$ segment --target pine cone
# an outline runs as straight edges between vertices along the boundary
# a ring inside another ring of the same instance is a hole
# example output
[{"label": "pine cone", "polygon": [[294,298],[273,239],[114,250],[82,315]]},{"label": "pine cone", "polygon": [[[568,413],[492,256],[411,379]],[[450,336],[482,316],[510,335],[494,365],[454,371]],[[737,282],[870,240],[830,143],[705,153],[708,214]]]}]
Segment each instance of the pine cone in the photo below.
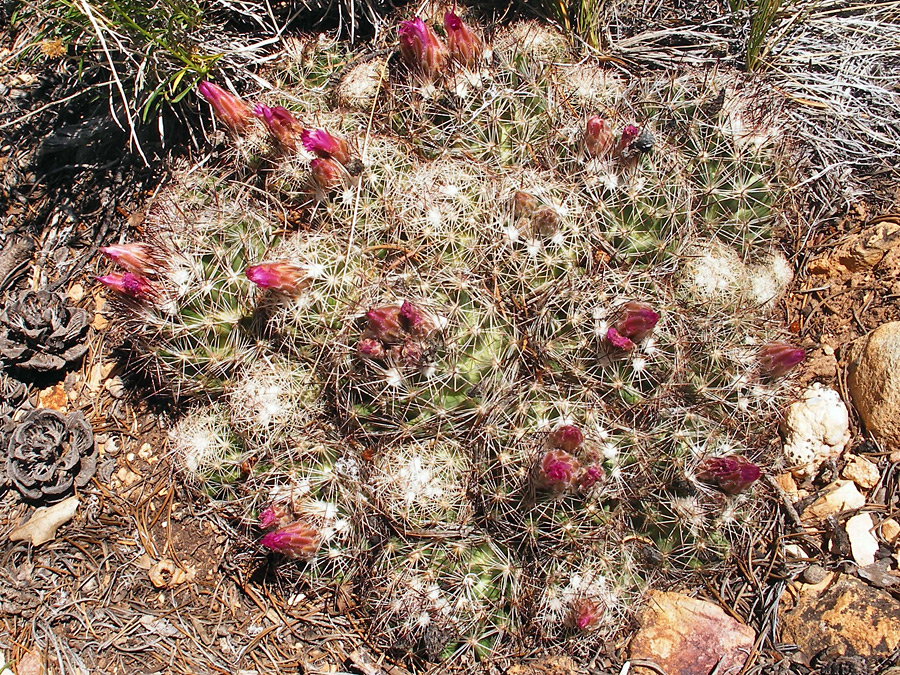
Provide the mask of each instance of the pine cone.
[{"label": "pine cone", "polygon": [[90,321],[89,312],[72,306],[65,294],[55,292],[26,290],[11,298],[0,313],[0,356],[7,364],[20,368],[42,372],[60,370],[81,358],[88,349],[82,342]]},{"label": "pine cone", "polygon": [[27,499],[36,500],[43,498],[55,500],[71,492],[73,488],[85,486],[95,472],[97,464],[97,452],[91,427],[80,411],[67,416],[55,410],[42,408],[26,412],[18,421],[12,421],[7,424],[3,441],[6,457],[6,472],[8,481]]}]

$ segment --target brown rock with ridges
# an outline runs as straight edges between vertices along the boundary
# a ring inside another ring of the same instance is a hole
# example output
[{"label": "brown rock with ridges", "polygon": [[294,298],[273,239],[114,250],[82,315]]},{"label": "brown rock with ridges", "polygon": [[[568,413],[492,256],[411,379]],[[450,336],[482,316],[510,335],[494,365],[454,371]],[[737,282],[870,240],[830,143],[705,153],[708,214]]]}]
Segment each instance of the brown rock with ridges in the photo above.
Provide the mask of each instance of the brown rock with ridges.
[{"label": "brown rock with ridges", "polygon": [[[719,664],[719,672],[739,672],[754,646],[755,636],[753,630],[728,615],[717,605],[673,592],[650,591],[647,595],[647,605],[640,618],[641,627],[631,641],[629,649],[631,660],[645,659],[653,662],[667,673],[682,675],[707,675]],[[652,670],[635,666],[635,672],[649,674]]]}]

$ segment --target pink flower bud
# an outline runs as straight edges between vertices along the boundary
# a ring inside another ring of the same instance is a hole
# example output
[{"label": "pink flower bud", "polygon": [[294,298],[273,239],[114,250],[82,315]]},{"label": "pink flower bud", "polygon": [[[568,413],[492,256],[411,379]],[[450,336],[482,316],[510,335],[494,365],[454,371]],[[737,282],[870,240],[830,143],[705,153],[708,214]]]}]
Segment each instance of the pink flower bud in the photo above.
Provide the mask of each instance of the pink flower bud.
[{"label": "pink flower bud", "polygon": [[378,340],[384,344],[398,344],[403,341],[406,336],[406,331],[404,325],[405,320],[401,318],[401,308],[394,306],[384,306],[371,309],[366,314],[368,325],[363,338],[370,337]]},{"label": "pink flower bud", "polygon": [[199,83],[198,89],[200,93],[211,105],[216,116],[224,124],[234,132],[240,132],[246,129],[252,121],[252,116],[249,106],[240,98],[228,92],[219,86],[204,80]]},{"label": "pink flower bud", "polygon": [[763,376],[772,379],[779,379],[805,359],[805,351],[786,342],[774,342],[765,345],[760,349],[759,356],[760,371]]},{"label": "pink flower bud", "polygon": [[653,310],[649,304],[632,300],[624,306],[621,317],[616,324],[608,329],[606,337],[608,342],[615,348],[625,351],[629,351],[633,349],[636,343],[640,342],[652,333],[660,318],[659,314]]},{"label": "pink flower bud", "polygon": [[305,129],[302,133],[301,138],[303,146],[307,151],[317,155],[318,157],[335,159],[343,165],[347,165],[351,159],[349,146],[346,140],[331,134],[327,131],[322,129]]},{"label": "pink flower bud", "polygon": [[254,114],[261,119],[271,135],[284,149],[292,151],[297,149],[297,135],[303,132],[302,125],[289,110],[281,106],[270,107],[262,104],[257,104],[254,109]]},{"label": "pink flower bud", "polygon": [[629,124],[624,127],[620,138],[614,149],[614,155],[619,158],[623,153],[640,134],[641,130],[637,125]]},{"label": "pink flower bud", "polygon": [[573,484],[574,478],[579,467],[578,461],[571,455],[562,450],[552,449],[545,453],[541,462],[538,482],[540,487],[554,491],[562,492],[570,488]]},{"label": "pink flower bud", "polygon": [[700,481],[714,485],[727,495],[736,495],[748,489],[752,483],[761,478],[761,471],[759,467],[744,457],[737,455],[730,455],[721,457],[708,457],[701,462],[697,471],[697,477]]},{"label": "pink flower bud", "polygon": [[587,122],[584,137],[584,146],[587,153],[590,157],[601,159],[609,155],[614,142],[614,135],[606,120],[599,116],[592,116]]},{"label": "pink flower bud", "polygon": [[318,190],[322,194],[326,194],[335,190],[343,185],[347,174],[342,165],[336,160],[331,158],[317,157],[311,161],[310,166],[313,181]]},{"label": "pink flower bud", "polygon": [[321,544],[321,537],[318,531],[306,522],[299,520],[268,533],[261,538],[260,544],[269,549],[295,558],[309,558],[315,554]]},{"label": "pink flower bud", "polygon": [[381,360],[385,357],[385,350],[381,341],[374,338],[362,338],[356,347],[359,355],[364,358]]},{"label": "pink flower bud", "polygon": [[308,278],[305,270],[301,267],[289,262],[274,262],[249,267],[244,271],[247,278],[259,287],[265,289],[269,289],[293,296],[303,291],[308,284]]},{"label": "pink flower bud", "polygon": [[113,273],[94,278],[99,282],[108,287],[122,294],[135,299],[144,300],[151,300],[155,297],[156,293],[154,286],[149,280],[139,275],[129,272],[121,274]]},{"label": "pink flower bud", "polygon": [[420,363],[423,355],[423,349],[417,342],[407,339],[402,343],[391,347],[391,355],[395,362],[401,363],[405,365],[416,365]]},{"label": "pink flower bud", "polygon": [[562,450],[571,453],[576,451],[580,448],[584,441],[584,436],[581,430],[575,425],[567,424],[558,427],[551,432],[548,437],[548,443],[550,447]]},{"label": "pink flower bud", "polygon": [[592,600],[586,599],[581,599],[574,604],[573,609],[573,623],[579,630],[588,631],[595,629],[600,624],[602,617],[602,613],[599,605]]},{"label": "pink flower bud", "polygon": [[418,308],[408,301],[404,301],[400,308],[399,315],[400,320],[403,327],[409,334],[416,336],[425,335],[430,329],[429,323],[425,316]]},{"label": "pink flower bud", "polygon": [[593,464],[582,469],[579,473],[577,479],[577,483],[579,490],[588,491],[604,479],[605,475],[602,465],[598,464]]},{"label": "pink flower bud", "polygon": [[156,275],[161,267],[165,265],[161,255],[156,252],[150,245],[143,243],[128,243],[130,244],[112,245],[99,248],[100,252],[120,266],[135,275],[147,277]]},{"label": "pink flower bud", "polygon": [[287,518],[287,514],[284,509],[279,506],[271,505],[259,513],[258,522],[260,527],[264,529],[270,529],[283,523],[283,521]]},{"label": "pink flower bud", "polygon": [[444,25],[447,36],[450,55],[458,62],[467,67],[472,67],[477,64],[483,50],[482,41],[460,17],[451,11],[444,14]]},{"label": "pink flower bud", "polygon": [[410,68],[416,69],[431,79],[437,78],[445,68],[448,58],[448,52],[446,47],[431,27],[425,24],[421,18],[417,17],[411,20],[402,21],[399,28],[400,55]]}]

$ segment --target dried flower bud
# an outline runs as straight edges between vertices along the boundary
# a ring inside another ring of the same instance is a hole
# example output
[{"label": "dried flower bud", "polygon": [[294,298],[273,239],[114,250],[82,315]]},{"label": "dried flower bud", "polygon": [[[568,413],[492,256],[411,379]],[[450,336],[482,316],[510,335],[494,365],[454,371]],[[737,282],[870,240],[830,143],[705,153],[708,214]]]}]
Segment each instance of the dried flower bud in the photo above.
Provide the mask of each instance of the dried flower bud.
[{"label": "dried flower bud", "polygon": [[562,492],[568,489],[573,485],[574,479],[579,467],[578,461],[573,456],[562,450],[556,449],[551,449],[544,454],[541,463],[538,481],[540,487],[550,490]]},{"label": "dried flower bud", "polygon": [[301,138],[303,146],[308,152],[315,154],[319,157],[324,158],[332,158],[344,165],[350,164],[351,158],[348,142],[342,138],[334,136],[327,131],[322,129],[305,129],[302,133]]},{"label": "dried flower bud", "polygon": [[539,206],[538,200],[532,195],[523,191],[517,191],[513,196],[513,215],[515,219],[526,217],[530,217]]},{"label": "dried flower bud", "polygon": [[404,329],[413,336],[422,336],[428,333],[430,329],[430,323],[424,314],[414,305],[408,301],[404,301],[400,308],[399,317]]},{"label": "dried flower bud", "polygon": [[228,92],[219,86],[204,80],[199,83],[198,89],[200,93],[211,105],[216,116],[221,121],[234,132],[241,132],[249,126],[252,120],[252,114],[248,105],[240,98]]},{"label": "dried flower bud", "polygon": [[632,300],[624,306],[622,315],[615,325],[609,328],[606,336],[608,341],[613,347],[626,351],[632,350],[636,344],[646,338],[653,331],[659,320],[659,314],[653,310],[649,304]]},{"label": "dried flower bud", "polygon": [[784,375],[805,359],[805,351],[786,342],[775,342],[764,345],[760,350],[759,355],[760,371],[765,378],[776,379]]},{"label": "dried flower bud", "polygon": [[271,505],[259,513],[258,522],[259,526],[264,529],[269,529],[286,523],[284,522],[289,516],[281,506]]},{"label": "dried flower bud", "polygon": [[620,157],[623,153],[641,133],[640,127],[632,124],[629,124],[624,127],[619,140],[616,145],[613,153],[616,157]]},{"label": "dried flower bud", "polygon": [[575,425],[567,424],[558,427],[551,432],[548,437],[548,443],[550,447],[570,453],[577,451],[582,445],[584,441],[584,436],[581,430]]},{"label": "dried flower bud", "polygon": [[614,135],[607,121],[603,118],[599,116],[592,116],[587,122],[584,137],[584,146],[587,153],[590,157],[601,159],[609,155],[614,143]]},{"label": "dried flower bud", "polygon": [[345,170],[339,162],[331,158],[317,157],[311,161],[310,166],[312,178],[315,185],[320,194],[327,194],[342,186],[347,175]]},{"label": "dried flower bud", "polygon": [[100,252],[129,272],[138,276],[149,277],[157,275],[160,268],[165,265],[162,257],[150,245],[143,243],[128,243],[130,244],[112,245],[99,248]]},{"label": "dried flower bud", "polygon": [[444,25],[447,36],[449,50],[450,54],[456,61],[465,66],[472,67],[476,65],[483,51],[482,41],[462,19],[452,11],[444,13]]},{"label": "dried flower bud", "polygon": [[121,274],[113,273],[94,278],[99,282],[108,287],[122,294],[135,299],[144,300],[150,300],[154,298],[156,294],[153,284],[146,278],[130,272]]},{"label": "dried flower bud", "polygon": [[555,208],[545,205],[536,209],[533,213],[531,218],[532,232],[535,237],[551,237],[556,234],[560,227],[560,217]]},{"label": "dried flower bud", "polygon": [[431,27],[425,24],[421,18],[417,17],[411,20],[402,21],[399,28],[400,53],[403,59],[411,68],[417,69],[429,78],[435,79],[442,73],[446,65],[448,57],[448,52],[446,47]]},{"label": "dried flower bud", "polygon": [[284,149],[293,151],[297,149],[297,134],[305,133],[301,124],[290,111],[281,106],[270,107],[262,104],[257,104],[254,109],[254,114],[261,119],[271,135]]},{"label": "dried flower bud", "polygon": [[357,346],[358,353],[361,357],[371,359],[383,359],[385,356],[385,350],[381,341],[374,338],[362,338]]},{"label": "dried flower bud", "polygon": [[319,532],[305,521],[299,520],[268,533],[261,538],[260,544],[269,549],[295,558],[309,558],[314,555],[320,546],[321,540]]},{"label": "dried flower bud", "polygon": [[403,320],[400,314],[402,308],[391,305],[371,309],[366,314],[368,325],[363,337],[372,337],[385,344],[398,344],[404,340],[406,333]]},{"label": "dried flower bud", "polygon": [[714,485],[727,495],[736,495],[748,489],[752,483],[761,478],[761,470],[757,465],[742,456],[736,455],[730,455],[721,457],[708,457],[701,462],[697,471],[697,478],[701,481]]},{"label": "dried flower bud", "polygon": [[602,618],[602,612],[600,607],[595,601],[588,599],[582,599],[573,604],[572,611],[572,623],[579,629],[585,631],[589,631],[598,627]]},{"label": "dried flower bud", "polygon": [[257,265],[246,268],[245,273],[248,279],[261,288],[269,289],[293,296],[303,291],[308,284],[308,278],[305,270],[301,267],[292,263],[284,261]]},{"label": "dried flower bud", "polygon": [[402,344],[394,345],[391,349],[391,355],[395,362],[401,363],[407,365],[416,365],[420,363],[423,355],[423,349],[419,344],[407,338]]},{"label": "dried flower bud", "polygon": [[577,479],[578,488],[583,491],[588,491],[604,479],[605,473],[601,464],[593,464],[583,468],[579,473]]}]

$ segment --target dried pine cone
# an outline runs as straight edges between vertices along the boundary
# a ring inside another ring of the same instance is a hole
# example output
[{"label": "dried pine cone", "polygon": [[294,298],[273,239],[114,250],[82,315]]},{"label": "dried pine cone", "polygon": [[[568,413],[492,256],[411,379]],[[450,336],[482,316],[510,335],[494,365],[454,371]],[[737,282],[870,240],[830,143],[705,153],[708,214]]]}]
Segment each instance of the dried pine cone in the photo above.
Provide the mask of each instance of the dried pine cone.
[{"label": "dried pine cone", "polygon": [[6,418],[11,417],[15,409],[25,398],[28,393],[28,388],[26,384],[10,377],[0,370],[0,418]]},{"label": "dried pine cone", "polygon": [[94,443],[92,429],[81,412],[65,415],[55,410],[42,408],[26,412],[18,421],[12,421],[7,424],[3,441],[6,457],[6,472],[8,481],[27,499],[38,500],[44,498],[55,500],[71,492],[75,486],[80,487],[85,486],[95,472],[97,464],[97,450]]},{"label": "dried pine cone", "polygon": [[59,370],[81,358],[88,349],[82,342],[90,321],[89,313],[82,309],[73,307],[65,295],[57,292],[25,290],[9,299],[0,314],[0,356],[7,364],[20,368],[45,372]]}]

